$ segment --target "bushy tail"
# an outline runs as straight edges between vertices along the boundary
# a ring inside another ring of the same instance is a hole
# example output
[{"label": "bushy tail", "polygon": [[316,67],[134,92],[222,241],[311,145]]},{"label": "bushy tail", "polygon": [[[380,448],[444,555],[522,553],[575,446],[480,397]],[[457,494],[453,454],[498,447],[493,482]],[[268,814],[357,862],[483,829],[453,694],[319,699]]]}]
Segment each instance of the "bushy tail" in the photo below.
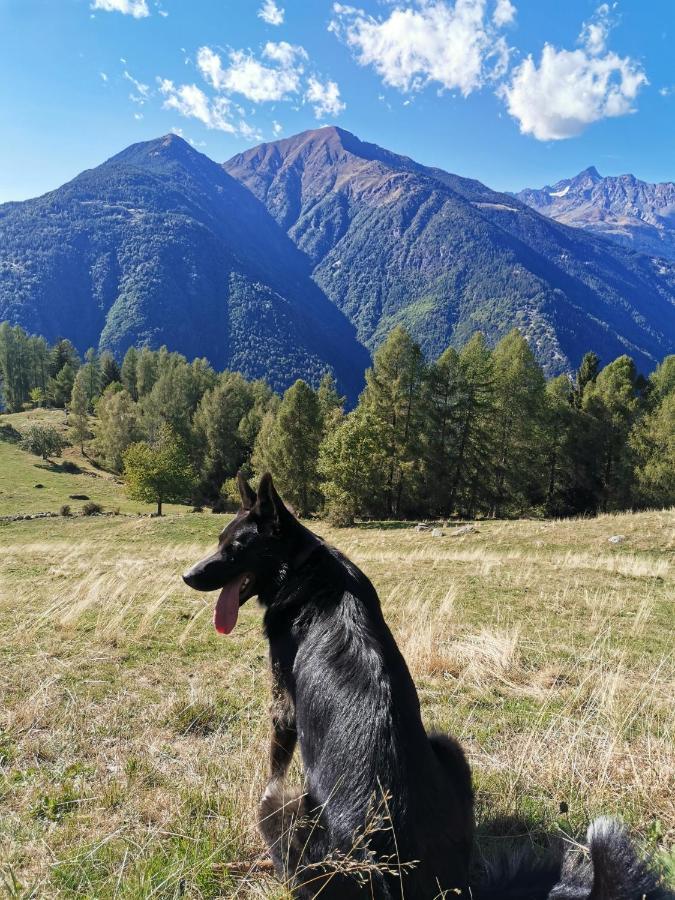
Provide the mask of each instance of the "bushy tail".
[{"label": "bushy tail", "polygon": [[659,885],[658,879],[646,863],[640,860],[625,829],[616,821],[606,818],[599,818],[592,823],[587,832],[587,853],[567,852],[562,859],[542,865],[536,865],[522,857],[515,863],[493,869],[484,884],[475,886],[473,900],[675,900],[675,894]]},{"label": "bushy tail", "polygon": [[634,847],[625,829],[616,821],[606,818],[599,818],[592,823],[588,830],[587,838],[589,857],[577,863],[569,854],[564,861],[561,879],[549,894],[548,900],[665,900],[673,895],[659,885],[657,879],[646,863],[638,858]]}]

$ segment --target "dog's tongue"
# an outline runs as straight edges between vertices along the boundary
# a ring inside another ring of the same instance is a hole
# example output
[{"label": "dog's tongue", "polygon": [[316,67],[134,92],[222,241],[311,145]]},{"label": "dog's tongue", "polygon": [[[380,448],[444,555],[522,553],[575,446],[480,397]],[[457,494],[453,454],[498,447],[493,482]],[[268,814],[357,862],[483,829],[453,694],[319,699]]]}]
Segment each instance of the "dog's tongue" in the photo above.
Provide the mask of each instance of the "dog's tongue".
[{"label": "dog's tongue", "polygon": [[214,625],[217,632],[221,634],[229,634],[234,628],[238,617],[240,588],[246,576],[247,575],[243,574],[227,584],[221,591],[218,597],[214,613]]}]

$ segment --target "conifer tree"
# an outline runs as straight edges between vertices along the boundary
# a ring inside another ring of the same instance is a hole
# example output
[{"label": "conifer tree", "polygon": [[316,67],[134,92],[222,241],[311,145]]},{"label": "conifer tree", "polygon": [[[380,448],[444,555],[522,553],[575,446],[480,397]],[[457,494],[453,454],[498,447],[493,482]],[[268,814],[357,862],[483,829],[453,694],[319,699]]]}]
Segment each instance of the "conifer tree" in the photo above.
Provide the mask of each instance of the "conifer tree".
[{"label": "conifer tree", "polygon": [[101,374],[100,387],[102,393],[112,382],[121,382],[121,370],[115,358],[111,352],[107,350],[101,353],[100,358],[100,370]]},{"label": "conifer tree", "polygon": [[125,389],[114,383],[105,390],[97,404],[98,423],[95,446],[97,452],[111,469],[118,472],[122,471],[124,451],[132,444],[141,440],[143,435],[138,407]]},{"label": "conifer tree", "polygon": [[397,326],[374,355],[373,367],[366,372],[366,385],[360,401],[367,410],[382,446],[385,468],[383,472],[385,515],[397,517],[416,509],[422,470],[421,463],[425,366],[421,350],[402,326]]},{"label": "conifer tree", "polygon": [[352,525],[357,516],[379,511],[382,507],[383,497],[377,493],[383,489],[382,472],[386,461],[378,437],[378,423],[367,409],[361,406],[346,416],[333,428],[328,430],[320,447],[319,472],[323,479],[322,489],[325,499],[327,515],[333,524],[344,526]]},{"label": "conifer tree", "polygon": [[633,360],[625,354],[602,369],[593,383],[588,384],[584,392],[583,407],[597,422],[596,458],[599,464],[599,475],[601,482],[601,492],[600,505],[603,511],[630,507],[633,478],[633,462],[628,436],[638,413],[639,402],[636,384],[638,376]]},{"label": "conifer tree", "polygon": [[450,459],[448,495],[444,505],[449,515],[457,511],[471,518],[479,511],[487,511],[492,502],[491,486],[492,482],[492,432],[494,409],[494,377],[492,355],[482,334],[476,332],[458,354],[458,392],[456,410],[456,443]]},{"label": "conifer tree", "polygon": [[121,382],[133,401],[138,401],[137,378],[137,374],[138,352],[134,346],[130,346],[124,357],[121,368]]},{"label": "conifer tree", "polygon": [[72,440],[79,445],[84,454],[84,442],[89,438],[89,420],[88,373],[81,367],[76,376],[72,388],[69,414]]},{"label": "conifer tree", "polygon": [[271,472],[280,491],[302,517],[316,510],[319,501],[317,468],[320,443],[323,431],[322,415],[317,393],[302,380],[298,380],[285,393],[274,419],[265,418],[253,452],[253,465],[258,475],[266,471]]},{"label": "conifer tree", "polygon": [[516,328],[500,340],[492,354],[495,382],[495,408],[493,434],[494,446],[494,495],[491,514],[498,517],[506,512],[517,513],[542,500],[541,441],[541,430],[543,422],[545,381],[543,374],[526,340]]}]

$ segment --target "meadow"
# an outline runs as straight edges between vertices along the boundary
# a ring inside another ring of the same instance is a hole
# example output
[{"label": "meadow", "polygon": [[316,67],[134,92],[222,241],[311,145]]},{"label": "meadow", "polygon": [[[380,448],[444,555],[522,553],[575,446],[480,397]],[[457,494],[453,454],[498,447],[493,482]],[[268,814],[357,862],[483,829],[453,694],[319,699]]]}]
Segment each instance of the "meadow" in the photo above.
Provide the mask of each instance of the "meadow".
[{"label": "meadow", "polygon": [[[285,898],[284,890],[265,869],[263,847],[255,826],[255,807],[264,783],[267,748],[268,672],[260,609],[248,602],[231,637],[218,636],[211,625],[213,598],[190,592],[179,574],[213,544],[226,518],[171,508],[161,520],[124,498],[121,484],[103,474],[72,474],[47,466],[7,442],[0,442],[0,517],[18,512],[55,511],[86,483],[86,493],[120,515],[0,521],[0,887],[11,897],[168,898]],[[617,814],[632,827],[643,850],[654,853],[667,878],[673,878],[675,834],[675,667],[673,658],[675,514],[667,510],[563,521],[486,521],[460,536],[451,525],[438,537],[399,523],[378,523],[337,530],[318,520],[309,526],[347,553],[374,581],[390,624],[414,674],[428,727],[453,732],[465,745],[475,774],[481,852],[488,853],[514,839],[545,845],[551,838],[578,839],[594,815]]]}]

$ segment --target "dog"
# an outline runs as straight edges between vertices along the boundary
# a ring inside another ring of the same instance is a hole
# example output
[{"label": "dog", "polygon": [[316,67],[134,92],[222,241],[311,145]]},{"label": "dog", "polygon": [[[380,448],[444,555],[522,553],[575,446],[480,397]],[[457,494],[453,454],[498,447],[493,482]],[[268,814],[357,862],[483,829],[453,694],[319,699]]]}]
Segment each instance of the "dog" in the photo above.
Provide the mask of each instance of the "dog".
[{"label": "dog", "polygon": [[[239,607],[256,594],[264,610],[264,627],[269,644],[273,702],[268,782],[259,807],[259,826],[279,876],[299,900],[366,900],[457,898],[468,900],[663,900],[655,879],[637,859],[627,838],[619,826],[594,824],[589,833],[592,864],[573,865],[571,857],[540,869],[521,865],[470,886],[470,871],[474,832],[473,792],[470,768],[460,745],[452,737],[425,732],[414,682],[384,618],[375,588],[355,565],[299,522],[279,497],[269,473],[262,476],[257,494],[239,473],[240,511],[221,533],[217,549],[184,574],[185,583],[198,591],[219,591],[213,622],[218,633],[228,634],[235,628]],[[284,781],[297,744],[305,773],[302,790],[291,790]]]}]

